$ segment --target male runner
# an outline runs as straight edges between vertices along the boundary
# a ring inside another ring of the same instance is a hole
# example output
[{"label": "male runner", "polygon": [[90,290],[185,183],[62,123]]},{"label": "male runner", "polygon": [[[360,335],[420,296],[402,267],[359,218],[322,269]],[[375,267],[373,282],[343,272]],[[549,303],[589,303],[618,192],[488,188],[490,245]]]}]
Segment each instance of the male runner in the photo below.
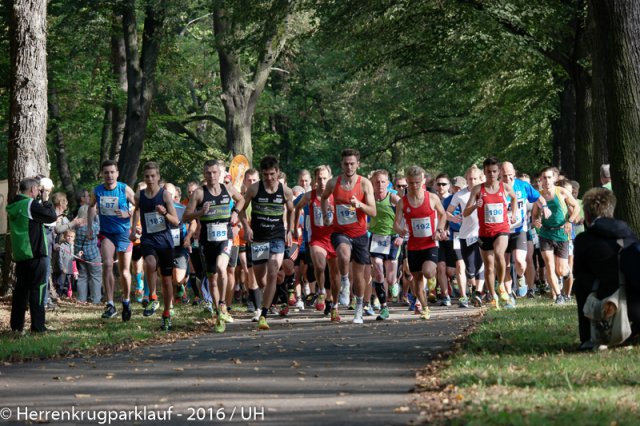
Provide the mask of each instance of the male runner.
[{"label": "male runner", "polygon": [[325,222],[329,226],[329,198],[333,194],[335,205],[335,217],[334,232],[331,237],[332,244],[336,250],[341,281],[339,304],[349,305],[350,285],[349,274],[350,264],[353,259],[353,269],[354,293],[356,297],[356,307],[353,322],[357,324],[363,324],[363,299],[366,285],[364,274],[365,265],[369,264],[370,260],[369,256],[366,217],[376,217],[376,211],[371,182],[367,179],[357,174],[360,157],[358,150],[344,149],[341,154],[342,174],[328,182],[321,199],[322,211]]},{"label": "male runner", "polygon": [[556,167],[545,167],[541,173],[542,188],[540,192],[552,214],[548,218],[542,217],[540,208],[535,204],[532,213],[536,227],[540,229],[539,234],[540,248],[546,267],[546,279],[551,288],[554,295],[556,304],[565,304],[565,298],[562,293],[562,279],[569,274],[568,264],[569,252],[569,241],[571,234],[572,223],[576,222],[580,214],[579,206],[569,190],[554,185],[559,177]]},{"label": "male runner", "polygon": [[394,225],[394,230],[401,236],[409,235],[409,239],[407,244],[409,269],[413,277],[413,293],[420,302],[422,307],[422,313],[416,305],[416,313],[426,320],[430,318],[430,313],[427,303],[424,287],[424,278],[431,279],[435,278],[437,270],[438,252],[437,241],[441,240],[446,238],[445,225],[446,227],[445,212],[438,196],[423,189],[425,181],[425,172],[420,166],[411,166],[406,173],[408,185],[408,193],[398,202]]},{"label": "male runner", "polygon": [[[204,163],[203,171],[206,184],[196,190],[191,197],[184,215],[184,221],[199,219],[201,226],[200,230],[199,243],[204,256],[209,288],[216,314],[214,325],[214,332],[221,333],[225,331],[227,322],[233,322],[233,318],[228,314],[225,297],[228,281],[227,267],[230,259],[232,243],[232,226],[237,223],[239,209],[243,207],[243,198],[233,186],[222,182],[222,171],[218,160],[209,160]],[[231,207],[232,200],[236,202],[236,207]]]},{"label": "male runner", "polygon": [[387,290],[397,281],[398,254],[404,240],[393,230],[396,214],[396,207],[401,198],[397,195],[389,193],[389,176],[387,170],[377,170],[373,172],[371,180],[373,185],[376,214],[369,223],[370,241],[369,249],[372,262],[373,278],[373,285],[380,304],[380,312],[376,320],[386,320],[389,316],[389,310],[387,306]]},{"label": "male runner", "polygon": [[[158,165],[154,162],[147,162],[143,168],[144,178],[147,188],[135,194],[135,208],[133,216],[134,223],[140,220],[142,227],[142,234],[140,238],[145,269],[145,274],[149,287],[152,300],[156,297],[156,273],[159,268],[161,273],[164,308],[162,320],[161,330],[168,331],[172,328],[170,312],[173,300],[173,290],[172,279],[174,259],[174,245],[170,229],[170,225],[177,226],[179,221],[174,205],[172,195],[159,186],[160,174]],[[137,237],[135,229],[130,232],[130,241],[135,241]],[[147,313],[153,307],[153,303],[145,311],[145,316],[149,316],[155,312]]]},{"label": "male runner", "polygon": [[497,308],[499,308],[494,279],[497,278],[498,284],[498,291],[502,300],[506,302],[510,301],[510,297],[504,286],[506,267],[504,255],[507,247],[510,228],[507,205],[507,195],[511,199],[511,223],[517,223],[517,200],[512,188],[509,184],[499,181],[499,164],[496,158],[490,157],[483,162],[484,174],[486,178],[486,182],[475,186],[471,191],[470,198],[463,212],[463,216],[469,216],[477,209],[479,229],[480,250],[485,268],[485,277]]},{"label": "male runner", "polygon": [[107,300],[107,306],[101,318],[113,318],[117,313],[114,302],[115,279],[113,273],[114,254],[117,253],[118,265],[122,290],[122,321],[128,321],[131,317],[130,299],[131,279],[130,267],[132,243],[129,239],[131,227],[131,216],[129,203],[134,204],[134,192],[127,184],[117,181],[118,175],[117,163],[112,160],[105,160],[102,165],[103,184],[98,185],[92,193],[88,211],[87,228],[87,239],[93,239],[93,223],[97,211],[100,221],[100,230],[98,235],[103,265],[103,283]]},{"label": "male runner", "polygon": [[[267,315],[275,294],[277,277],[284,258],[285,245],[292,246],[292,231],[295,225],[294,216],[293,195],[291,189],[279,182],[279,164],[276,158],[272,156],[266,156],[261,160],[260,165],[262,180],[255,183],[250,186],[244,196],[244,204],[240,206],[241,218],[244,230],[245,239],[251,243],[250,250],[254,273],[258,286],[264,289],[261,314],[258,323],[259,330],[268,330]],[[250,225],[244,212],[250,202],[252,208]],[[287,215],[287,229],[284,222],[285,211]]]}]

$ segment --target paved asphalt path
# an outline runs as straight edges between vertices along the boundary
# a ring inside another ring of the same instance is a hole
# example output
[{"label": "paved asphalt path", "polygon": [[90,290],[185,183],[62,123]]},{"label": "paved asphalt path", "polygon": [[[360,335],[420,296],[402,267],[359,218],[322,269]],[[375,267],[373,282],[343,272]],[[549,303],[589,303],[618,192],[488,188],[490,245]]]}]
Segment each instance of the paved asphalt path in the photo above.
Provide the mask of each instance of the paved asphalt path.
[{"label": "paved asphalt path", "polygon": [[[8,414],[4,407],[11,409],[10,421],[0,420],[0,424],[26,424],[24,410],[65,410],[78,415],[81,410],[113,410],[110,415],[121,415],[120,409],[133,412],[131,421],[113,420],[114,425],[199,424],[235,423],[242,424],[314,425],[347,424],[351,426],[364,425],[406,424],[418,415],[412,404],[415,373],[439,352],[445,351],[459,334],[477,319],[479,309],[454,308],[433,307],[431,321],[421,321],[402,308],[392,308],[390,321],[375,321],[375,317],[366,317],[364,326],[351,324],[352,315],[346,311],[340,324],[331,323],[318,312],[308,310],[291,314],[288,319],[272,318],[269,332],[257,332],[254,323],[240,319],[228,326],[225,335],[203,334],[171,344],[147,347],[110,356],[42,361],[0,366],[0,417],[5,418]],[[50,421],[50,424],[97,424],[107,413],[84,412],[84,416],[99,416],[97,420]],[[17,421],[17,406],[22,410],[21,421]],[[141,421],[145,407],[147,421]],[[171,416],[164,410],[172,406]],[[154,415],[158,417],[155,421],[148,420]]]}]

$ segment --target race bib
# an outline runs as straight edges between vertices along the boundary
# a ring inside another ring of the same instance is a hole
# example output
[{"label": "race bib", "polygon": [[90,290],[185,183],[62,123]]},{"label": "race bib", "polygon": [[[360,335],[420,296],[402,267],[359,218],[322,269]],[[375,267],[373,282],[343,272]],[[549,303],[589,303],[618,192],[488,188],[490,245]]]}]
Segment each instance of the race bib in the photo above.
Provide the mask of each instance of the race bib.
[{"label": "race bib", "polygon": [[474,244],[478,241],[478,237],[470,237],[472,238],[468,238],[464,241],[466,241],[467,248],[468,247]]},{"label": "race bib", "polygon": [[348,225],[356,223],[357,221],[356,209],[350,205],[340,204],[336,206],[337,222],[340,225]]},{"label": "race bib", "polygon": [[485,213],[485,223],[499,224],[504,222],[504,204],[500,203],[490,203],[484,205]]},{"label": "race bib", "polygon": [[[317,206],[314,206],[313,212],[314,216],[314,220],[315,226],[321,227],[325,226],[321,207]],[[329,210],[327,213],[327,216],[331,225],[333,222],[333,212]],[[355,217],[355,211],[354,213],[354,219]],[[351,223],[355,222],[355,220]]]},{"label": "race bib", "polygon": [[180,245],[180,229],[170,229],[173,242],[173,246],[175,247],[179,247]]},{"label": "race bib", "polygon": [[108,196],[101,196],[100,199],[100,214],[107,216],[116,216],[116,210],[118,210],[118,197]]},{"label": "race bib", "polygon": [[532,241],[534,245],[535,248],[540,248],[540,246],[539,237],[537,232],[533,232],[532,237]]},{"label": "race bib", "polygon": [[459,236],[459,232],[454,232],[453,235],[453,246],[454,250],[460,250],[461,248],[460,240]]},{"label": "race bib", "polygon": [[371,234],[371,239],[370,252],[373,253],[382,254],[386,255],[390,254],[391,242],[391,236],[384,236],[375,234]]},{"label": "race bib", "polygon": [[207,223],[207,241],[212,242],[216,242],[228,240],[228,228],[227,224],[223,223]]},{"label": "race bib", "polygon": [[412,218],[411,220],[412,232],[413,237],[432,237],[433,233],[431,225],[431,221],[430,218]]},{"label": "race bib", "polygon": [[269,259],[270,249],[270,245],[269,241],[264,243],[251,243],[251,255],[252,261],[260,261]]},{"label": "race bib", "polygon": [[167,229],[167,228],[164,216],[155,211],[151,212],[145,213],[145,219],[146,229],[147,233],[155,233],[163,231]]}]

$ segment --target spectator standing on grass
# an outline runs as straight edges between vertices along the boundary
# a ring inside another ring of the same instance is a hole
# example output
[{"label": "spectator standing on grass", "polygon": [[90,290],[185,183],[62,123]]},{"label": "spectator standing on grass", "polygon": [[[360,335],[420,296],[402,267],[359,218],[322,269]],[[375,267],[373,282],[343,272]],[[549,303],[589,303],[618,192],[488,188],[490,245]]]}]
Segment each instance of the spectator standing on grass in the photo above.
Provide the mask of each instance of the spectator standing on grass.
[{"label": "spectator standing on grass", "polygon": [[[583,204],[586,230],[575,238],[574,262],[575,290],[578,313],[578,324],[581,350],[592,349],[590,320],[583,314],[583,308],[595,281],[599,281],[597,296],[600,300],[611,295],[619,288],[618,263],[618,254],[620,247],[618,240],[622,240],[625,248],[638,240],[626,223],[613,218],[616,202],[616,198],[612,191],[602,188],[594,188],[584,193]],[[637,281],[627,279],[627,303],[629,316],[634,334],[639,332],[640,320],[640,300]]]},{"label": "spectator standing on grass", "polygon": [[13,295],[10,325],[13,331],[20,334],[24,333],[25,313],[28,301],[31,315],[31,331],[36,332],[46,332],[44,306],[47,283],[47,266],[48,248],[43,224],[55,222],[56,214],[49,200],[49,190],[42,188],[38,180],[33,178],[22,179],[19,185],[19,193],[7,207],[13,259],[16,263],[16,282]]},{"label": "spectator standing on grass", "polygon": [[[96,238],[89,239],[87,235],[88,227],[86,224],[77,228],[74,250],[79,259],[77,262],[78,273],[77,286],[77,300],[82,303],[87,302],[89,298],[92,304],[100,304],[102,295],[102,260]],[[88,205],[83,205],[78,212],[78,218],[87,219]],[[93,225],[94,232],[99,232],[99,224],[96,216]]]}]

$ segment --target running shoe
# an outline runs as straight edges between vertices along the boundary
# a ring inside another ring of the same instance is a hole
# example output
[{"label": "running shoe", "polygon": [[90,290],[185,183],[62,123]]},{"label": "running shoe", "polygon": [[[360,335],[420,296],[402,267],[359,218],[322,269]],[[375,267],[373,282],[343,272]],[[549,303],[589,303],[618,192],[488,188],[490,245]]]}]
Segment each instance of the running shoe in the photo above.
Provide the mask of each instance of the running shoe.
[{"label": "running shoe", "polygon": [[287,304],[283,304],[280,308],[278,312],[279,315],[282,316],[287,316],[289,312],[289,307]]},{"label": "running shoe", "polygon": [[339,297],[339,304],[346,306],[349,304],[350,286],[350,285],[349,281],[342,281],[341,284],[340,292]]},{"label": "running shoe", "polygon": [[273,303],[269,309],[269,314],[274,315],[275,315],[279,314],[279,310],[274,303]]},{"label": "running shoe", "polygon": [[351,301],[351,303],[348,308],[348,310],[355,310],[356,308],[356,299],[354,296]]},{"label": "running shoe", "polygon": [[130,305],[128,302],[127,304],[123,304],[122,319],[122,321],[126,322],[130,320],[132,312],[131,311]]},{"label": "running shoe", "polygon": [[295,293],[293,290],[290,290],[288,294],[288,302],[289,306],[296,306],[297,300]]},{"label": "running shoe", "polygon": [[258,309],[256,311],[255,309],[254,316],[252,318],[252,322],[258,322],[261,316],[261,311],[262,310]]},{"label": "running shoe", "polygon": [[171,318],[170,316],[168,317],[163,316],[162,319],[162,323],[160,329],[160,330],[165,331],[170,331],[172,328]]},{"label": "running shoe", "polygon": [[509,309],[515,309],[516,305],[516,300],[514,297],[510,297],[508,302],[505,305],[504,303],[504,308]]},{"label": "running shoe", "polygon": [[566,302],[564,297],[561,294],[556,297],[555,302],[556,305],[564,305],[565,303]]},{"label": "running shoe", "polygon": [[107,319],[113,318],[113,317],[117,315],[117,311],[114,305],[110,303],[108,303],[105,310],[102,315],[102,318]]},{"label": "running shoe", "polygon": [[148,317],[154,315],[159,306],[159,304],[157,300],[153,300],[147,307],[143,312],[143,316]]},{"label": "running shoe", "polygon": [[[415,314],[421,314],[422,312],[422,306],[420,302],[418,301],[416,301],[415,304],[415,311],[414,309]],[[427,308],[426,306],[425,308]]]},{"label": "running shoe", "polygon": [[208,302],[204,302],[203,306],[203,310],[208,313],[211,314],[215,313],[214,312],[213,308],[212,303],[207,301]]},{"label": "running shoe", "polygon": [[509,302],[509,295],[505,288],[504,284],[503,284],[498,287],[498,293],[501,301],[504,302]]},{"label": "running shoe", "polygon": [[375,311],[379,311],[381,308],[381,304],[377,296],[374,296],[372,304],[373,308]]},{"label": "running shoe", "polygon": [[318,311],[324,311],[325,307],[325,296],[322,294],[320,294],[317,298],[315,302],[315,309]]},{"label": "running shoe", "polygon": [[260,316],[258,322],[258,329],[261,330],[269,330],[270,328],[265,317],[264,316]]},{"label": "running shoe", "polygon": [[332,309],[331,312],[331,321],[334,322],[339,322],[341,321],[341,317],[340,317],[337,309]]},{"label": "running shoe", "polygon": [[435,290],[431,290],[433,291],[429,291],[428,298],[428,302],[431,303],[436,303],[438,299],[437,298],[437,294],[436,296]]},{"label": "running shoe", "polygon": [[520,299],[521,298],[526,296],[528,292],[526,281],[524,276],[517,279],[517,295]]},{"label": "running shoe", "polygon": [[460,297],[459,300],[458,304],[460,308],[468,308],[469,306],[469,301],[467,297]]},{"label": "running shoe", "polygon": [[385,320],[389,318],[389,311],[388,307],[384,306],[386,307],[382,307],[379,314],[376,319],[376,320],[380,321]]},{"label": "running shoe", "polygon": [[225,331],[226,327],[226,321],[222,318],[220,317],[215,321],[214,326],[214,333],[222,333]]},{"label": "running shoe", "polygon": [[399,283],[395,282],[391,287],[391,295],[394,302],[396,302],[399,296],[400,292],[400,287]]},{"label": "running shoe", "polygon": [[184,285],[179,285],[177,289],[176,295],[176,299],[182,298],[185,292],[185,288]]},{"label": "running shoe", "polygon": [[425,307],[424,311],[420,314],[420,318],[423,320],[429,320],[430,318],[430,311],[428,307]]},{"label": "running shoe", "polygon": [[376,314],[371,306],[372,305],[366,305],[363,310],[364,315],[367,316],[373,316]]},{"label": "running shoe", "polygon": [[220,312],[218,316],[218,319],[226,323],[233,323],[234,321],[234,319],[229,313],[225,312]]},{"label": "running shoe", "polygon": [[324,308],[324,312],[323,313],[325,316],[329,314],[332,309],[333,304],[332,301],[327,301],[325,304]]},{"label": "running shoe", "polygon": [[483,303],[481,295],[477,293],[475,293],[472,299],[472,303],[474,307],[478,307],[478,308],[483,306]]},{"label": "running shoe", "polygon": [[134,296],[137,303],[142,303],[143,301],[144,292],[143,289],[136,289],[134,293]]},{"label": "running shoe", "polygon": [[200,304],[201,303],[201,299],[197,296],[196,295],[192,301],[192,306],[196,306]]},{"label": "running shoe", "polygon": [[353,321],[354,324],[363,324],[363,308],[362,304],[358,304],[355,309],[355,311]]},{"label": "running shoe", "polygon": [[535,297],[535,293],[534,289],[528,289],[526,296],[526,297],[530,299],[534,299]]},{"label": "running shoe", "polygon": [[322,295],[312,294],[308,294],[305,298],[305,305],[308,307],[312,307],[317,301],[320,296],[325,297]]},{"label": "running shoe", "polygon": [[305,309],[304,302],[300,299],[296,301],[295,306],[295,307],[301,311]]},{"label": "running shoe", "polygon": [[440,306],[451,306],[451,300],[450,296],[446,296],[442,298],[440,302]]},{"label": "running shoe", "polygon": [[411,311],[415,311],[416,307],[416,298],[410,293],[408,294],[409,306],[408,310]]}]

